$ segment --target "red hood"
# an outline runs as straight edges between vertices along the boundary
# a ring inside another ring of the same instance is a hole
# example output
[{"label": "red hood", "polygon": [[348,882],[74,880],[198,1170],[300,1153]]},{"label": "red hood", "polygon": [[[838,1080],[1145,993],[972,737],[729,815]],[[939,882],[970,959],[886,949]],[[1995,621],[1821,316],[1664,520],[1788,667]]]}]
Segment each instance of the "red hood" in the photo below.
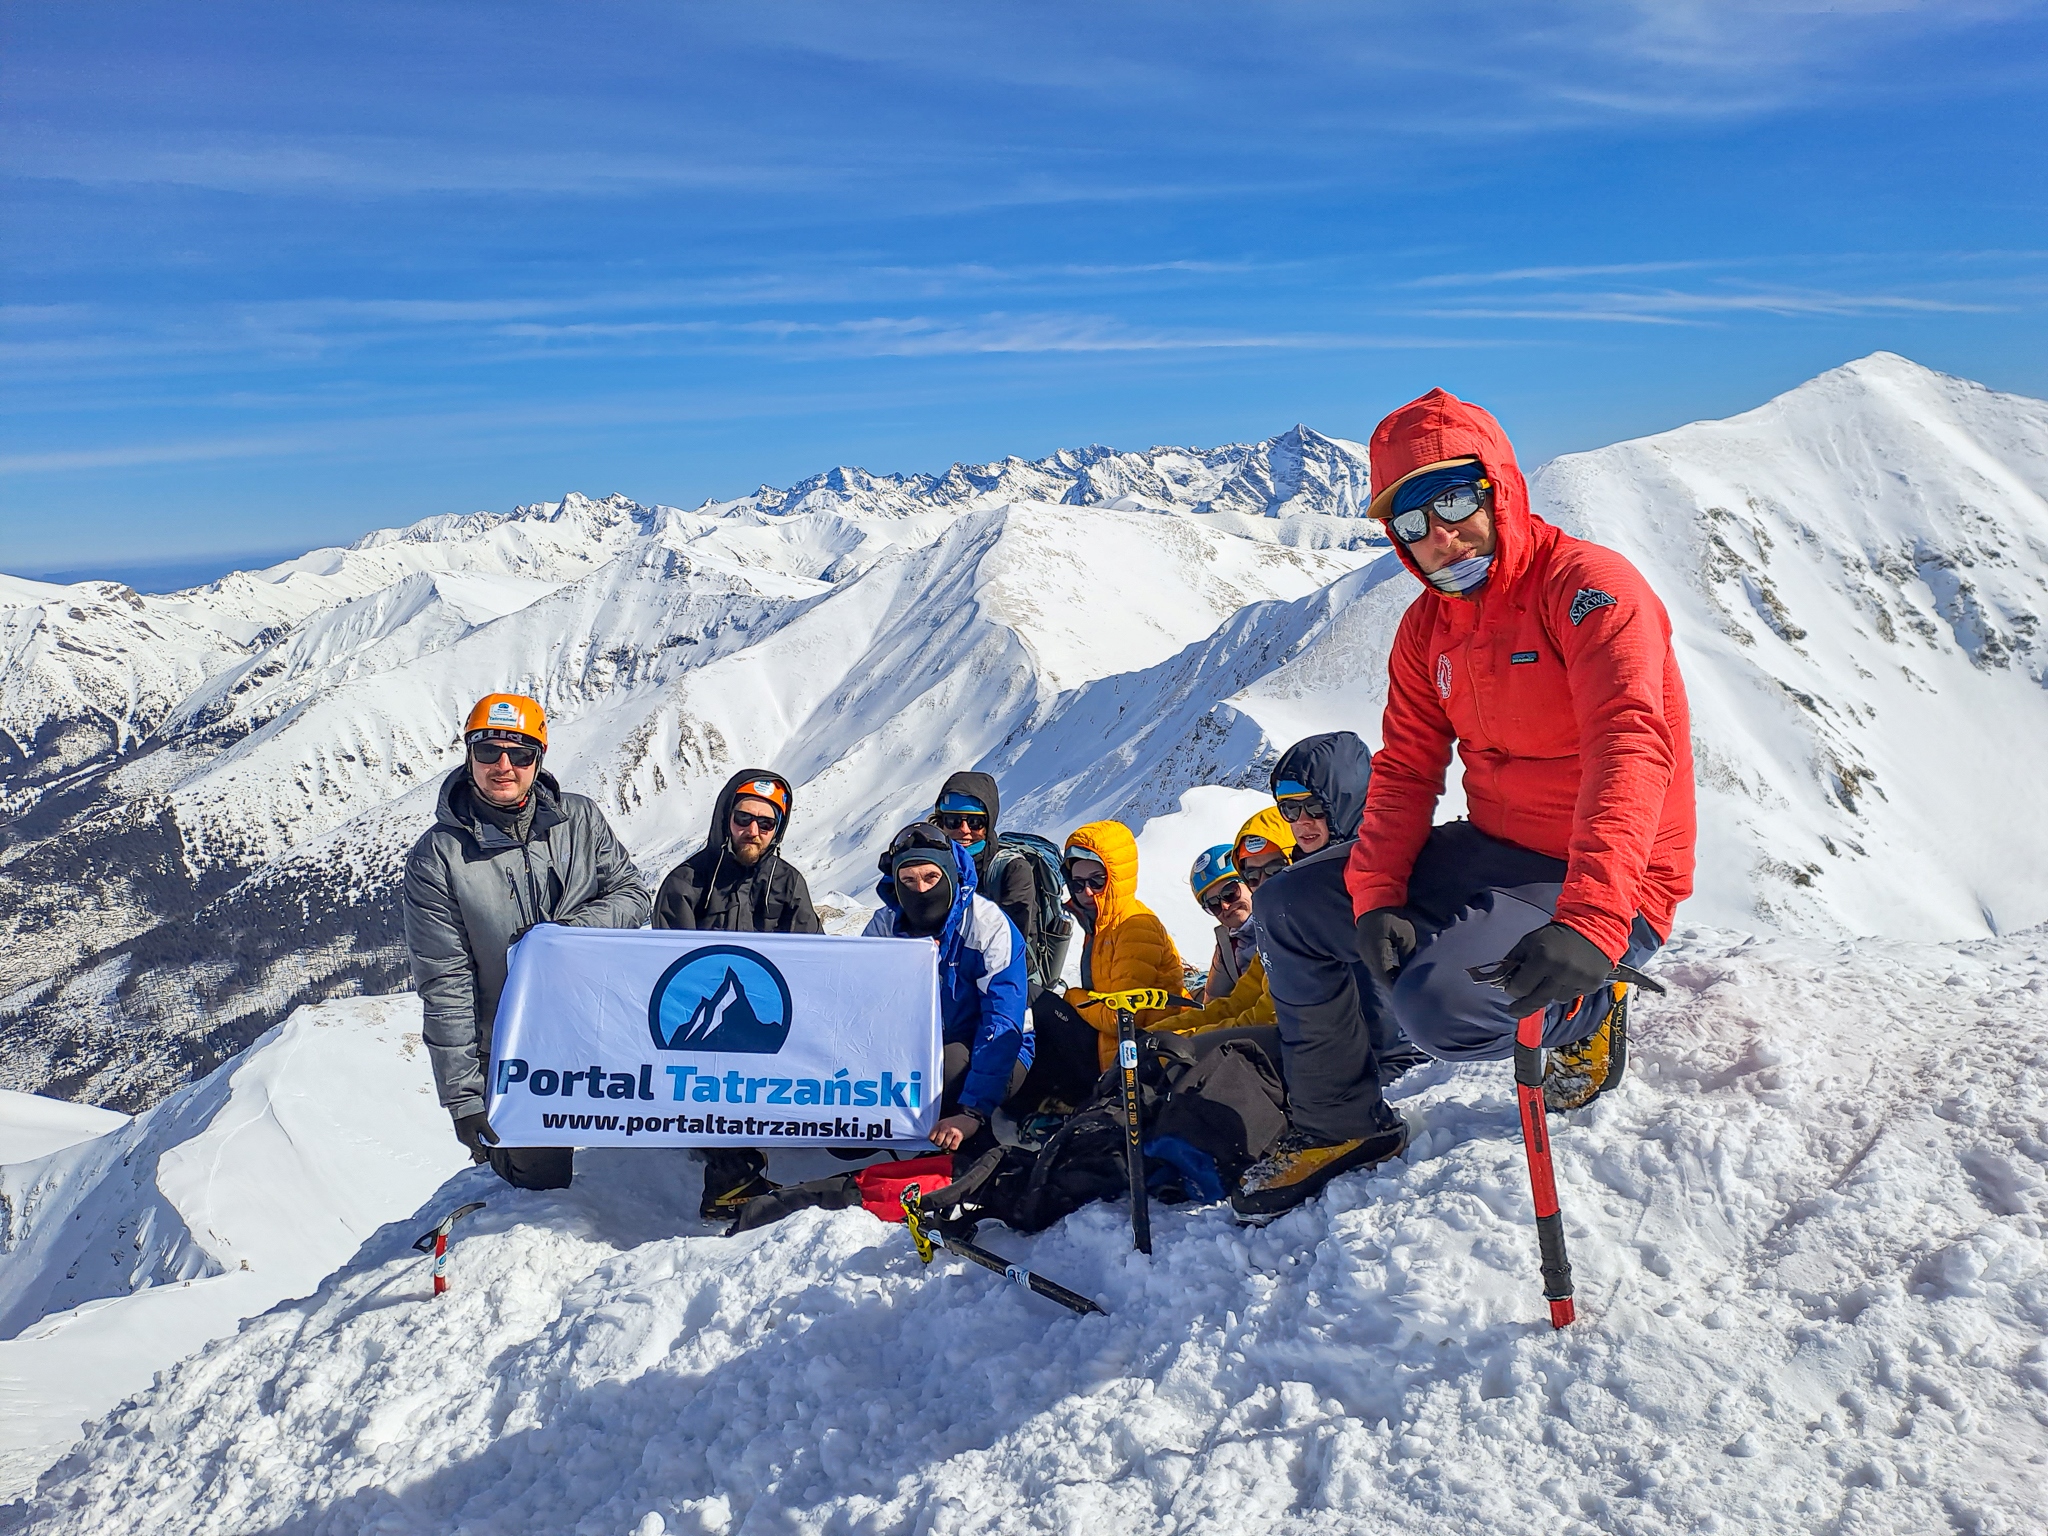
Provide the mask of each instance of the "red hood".
[{"label": "red hood", "polygon": [[[1414,472],[1447,462],[1476,456],[1494,485],[1494,515],[1498,539],[1487,586],[1498,591],[1512,583],[1527,565],[1532,545],[1532,520],[1526,483],[1504,430],[1489,412],[1437,388],[1390,413],[1374,430],[1369,445],[1375,516],[1380,514],[1379,500]],[[1404,563],[1434,593],[1449,598],[1429,583],[1399,539],[1392,540]]]}]

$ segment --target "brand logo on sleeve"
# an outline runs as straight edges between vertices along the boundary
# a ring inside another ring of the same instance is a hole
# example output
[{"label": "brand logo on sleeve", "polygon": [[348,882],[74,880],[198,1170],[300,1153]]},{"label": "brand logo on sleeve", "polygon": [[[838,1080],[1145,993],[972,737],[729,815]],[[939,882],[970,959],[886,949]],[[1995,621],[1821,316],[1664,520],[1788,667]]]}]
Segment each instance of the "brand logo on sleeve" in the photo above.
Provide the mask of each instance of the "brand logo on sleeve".
[{"label": "brand logo on sleeve", "polygon": [[1539,661],[1539,652],[1532,650],[1512,653],[1510,658],[1510,665],[1529,664]]},{"label": "brand logo on sleeve", "polygon": [[1436,672],[1436,683],[1440,696],[1447,701],[1451,697],[1453,680],[1453,671],[1451,659],[1447,652],[1439,655]]},{"label": "brand logo on sleeve", "polygon": [[668,967],[656,985],[649,1000],[649,1025],[654,1044],[659,1050],[772,1055],[780,1051],[788,1036],[792,1014],[791,992],[780,972],[758,952],[736,945],[711,945],[692,952]]},{"label": "brand logo on sleeve", "polygon": [[1593,588],[1583,588],[1576,593],[1569,611],[1570,621],[1575,628],[1590,614],[1601,607],[1617,605],[1617,599],[1607,592]]}]

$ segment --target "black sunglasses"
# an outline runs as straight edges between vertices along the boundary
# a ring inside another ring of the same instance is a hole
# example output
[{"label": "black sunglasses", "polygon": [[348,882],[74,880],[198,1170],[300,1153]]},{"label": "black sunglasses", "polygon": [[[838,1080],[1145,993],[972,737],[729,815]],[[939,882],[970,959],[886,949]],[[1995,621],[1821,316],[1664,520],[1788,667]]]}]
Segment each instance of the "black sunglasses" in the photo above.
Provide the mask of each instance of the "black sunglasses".
[{"label": "black sunglasses", "polygon": [[1219,915],[1224,907],[1235,901],[1241,890],[1248,888],[1242,879],[1232,879],[1224,884],[1219,892],[1202,898],[1200,904],[1204,910],[1213,916]]},{"label": "black sunglasses", "polygon": [[1428,538],[1432,513],[1443,524],[1457,524],[1469,518],[1490,500],[1491,482],[1483,478],[1474,482],[1449,488],[1425,504],[1399,513],[1390,520],[1391,531],[1403,542],[1413,544]]},{"label": "black sunglasses", "polygon": [[1069,871],[1067,877],[1069,885],[1074,889],[1091,893],[1098,893],[1106,889],[1108,881],[1107,872],[1094,876],[1080,876]]},{"label": "black sunglasses", "polygon": [[1246,886],[1254,891],[1265,881],[1288,867],[1285,859],[1255,865],[1240,865],[1240,876]]},{"label": "black sunglasses", "polygon": [[984,814],[957,812],[937,812],[932,819],[943,829],[950,829],[957,826],[974,832],[985,831],[988,824],[988,817]]},{"label": "black sunglasses", "polygon": [[1282,819],[1291,825],[1304,817],[1327,820],[1328,808],[1320,798],[1311,796],[1303,799],[1279,802],[1278,809]]},{"label": "black sunglasses", "polygon": [[780,817],[774,813],[758,814],[735,810],[730,813],[729,821],[734,829],[743,831],[752,828],[771,833],[779,825]]},{"label": "black sunglasses", "polygon": [[496,743],[477,743],[470,748],[473,760],[479,764],[494,765],[504,758],[515,768],[522,769],[530,767],[538,760],[539,752],[534,748]]}]

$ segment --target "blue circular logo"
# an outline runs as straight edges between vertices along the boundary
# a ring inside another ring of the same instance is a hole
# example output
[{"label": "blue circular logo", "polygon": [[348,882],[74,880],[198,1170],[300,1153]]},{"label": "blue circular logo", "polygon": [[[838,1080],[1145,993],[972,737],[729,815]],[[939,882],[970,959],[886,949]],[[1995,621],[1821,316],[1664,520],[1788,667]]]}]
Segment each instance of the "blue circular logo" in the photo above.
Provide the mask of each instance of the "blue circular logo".
[{"label": "blue circular logo", "polygon": [[771,1055],[783,1048],[792,1020],[792,995],[780,971],[759,953],[741,946],[720,944],[697,949],[675,962],[662,974],[649,999],[649,1025],[654,1044],[659,1050]]}]

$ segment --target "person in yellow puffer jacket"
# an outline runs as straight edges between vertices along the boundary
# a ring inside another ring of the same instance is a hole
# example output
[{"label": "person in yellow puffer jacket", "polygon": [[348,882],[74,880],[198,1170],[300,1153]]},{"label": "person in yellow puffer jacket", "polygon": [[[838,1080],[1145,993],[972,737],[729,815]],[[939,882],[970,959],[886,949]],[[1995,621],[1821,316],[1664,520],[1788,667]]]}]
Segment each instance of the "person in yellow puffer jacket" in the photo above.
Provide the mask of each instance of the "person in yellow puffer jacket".
[{"label": "person in yellow puffer jacket", "polygon": [[[1224,919],[1217,924],[1217,948],[1212,960],[1207,1002],[1201,1009],[1176,1013],[1163,1026],[1181,1036],[1203,1034],[1225,1029],[1274,1025],[1276,1017],[1263,965],[1253,941],[1250,892],[1267,877],[1290,864],[1297,844],[1292,831],[1275,806],[1265,808],[1243,823],[1231,850],[1231,864],[1241,889],[1236,895],[1245,910],[1236,928],[1228,927],[1229,905],[1211,915]],[[1245,956],[1241,972],[1232,962]]]},{"label": "person in yellow puffer jacket", "polygon": [[[1185,986],[1181,958],[1163,923],[1137,896],[1138,854],[1133,834],[1120,822],[1100,821],[1079,828],[1066,839],[1061,863],[1071,893],[1068,908],[1082,924],[1085,940],[1081,958],[1082,987],[1067,990],[1065,1000],[1096,1032],[1099,1067],[1106,1070],[1116,1058],[1117,1018],[1107,1005],[1089,1000],[1089,993],[1160,987],[1178,996]],[[1170,1016],[1166,1010],[1145,1010],[1136,1016],[1140,1032],[1166,1024]]]}]

